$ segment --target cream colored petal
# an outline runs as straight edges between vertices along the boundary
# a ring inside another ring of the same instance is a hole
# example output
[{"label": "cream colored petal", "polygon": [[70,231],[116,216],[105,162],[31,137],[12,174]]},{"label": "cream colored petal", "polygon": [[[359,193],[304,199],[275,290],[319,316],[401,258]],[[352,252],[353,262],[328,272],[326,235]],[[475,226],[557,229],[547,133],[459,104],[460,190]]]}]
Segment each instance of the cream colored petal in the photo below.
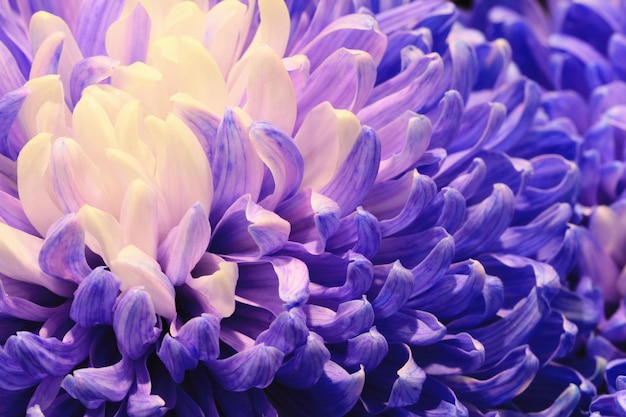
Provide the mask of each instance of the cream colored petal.
[{"label": "cream colored petal", "polygon": [[83,58],[82,54],[68,26],[61,18],[46,12],[37,12],[32,17],[30,23],[30,34],[33,50],[36,52],[49,36],[56,32],[62,32],[65,37],[61,54],[58,68],[65,91],[66,96],[70,98],[70,79],[72,70],[75,64]]},{"label": "cream colored petal", "polygon": [[235,307],[235,289],[238,278],[238,268],[236,263],[232,262],[228,262],[215,255],[208,254],[214,258],[218,266],[217,270],[211,274],[195,278],[189,278],[186,283],[193,289],[202,295],[210,305],[214,308],[224,317],[228,317],[234,313]]},{"label": "cream colored petal", "polygon": [[288,42],[290,30],[290,20],[289,11],[284,0],[259,0],[258,4],[260,16],[260,24],[250,46],[250,50],[261,44],[265,44],[271,47],[279,57],[283,57]]},{"label": "cream colored petal", "polygon": [[114,69],[111,79],[111,85],[130,94],[139,101],[148,113],[163,117],[167,114],[171,107],[168,101],[169,94],[163,81],[163,75],[156,68],[141,62],[136,62],[128,66],[121,66]]},{"label": "cream colored petal", "polygon": [[126,192],[122,205],[120,216],[120,225],[122,230],[123,240],[125,245],[131,244],[137,247],[143,252],[152,258],[156,259],[158,242],[158,213],[157,197],[155,191],[144,181],[137,179],[131,183]]},{"label": "cream colored petal", "polygon": [[173,287],[165,275],[161,270],[160,265],[152,258],[133,245],[130,245],[123,248],[118,255],[109,265],[112,272],[121,280],[121,290],[124,291],[132,287],[141,286],[151,297],[154,305],[155,311],[158,315],[171,319],[176,315],[175,296],[175,292]]},{"label": "cream colored petal", "polygon": [[75,287],[69,282],[50,277],[41,271],[38,261],[39,253],[43,245],[43,239],[31,235],[0,222],[0,273],[6,276],[16,280],[40,285],[59,295],[66,296],[71,295]]},{"label": "cream colored petal", "polygon": [[95,165],[77,142],[70,138],[58,138],[52,145],[50,161],[50,172],[52,184],[59,206],[66,213],[78,211],[82,206],[86,204],[111,212],[111,201],[103,177],[102,167]]},{"label": "cream colored petal", "polygon": [[178,93],[186,93],[197,100],[205,104],[212,113],[222,115],[227,104],[228,96],[226,85],[219,67],[209,52],[203,47],[201,43],[189,37],[176,38],[171,36],[161,39],[153,44],[150,56],[158,70],[162,72],[170,95]]},{"label": "cream colored petal", "polygon": [[170,228],[176,225],[191,206],[197,202],[201,204],[207,214],[211,206],[213,192],[212,177],[208,161],[200,144],[191,130],[177,117],[171,114],[164,121],[154,117],[146,117],[146,123],[155,142],[157,163],[155,177],[169,209],[171,216]]},{"label": "cream colored petal", "polygon": [[29,81],[24,85],[30,90],[30,94],[26,97],[18,114],[18,122],[23,132],[25,137],[29,139],[40,133],[51,133],[55,136],[60,136],[66,134],[66,118],[69,113],[64,100],[63,86],[58,75],[49,75],[38,78]]},{"label": "cream colored petal", "polygon": [[50,74],[49,64],[55,61],[58,48],[61,47],[65,40],[65,36],[63,32],[54,32],[47,37],[41,44],[35,53],[33,59],[29,76],[29,80]]},{"label": "cream colored petal", "polygon": [[116,146],[116,137],[113,125],[106,111],[95,95],[91,94],[94,90],[89,88],[75,106],[72,116],[72,125],[73,131],[72,136],[90,158],[95,161],[102,159],[103,155],[103,150],[108,147]]},{"label": "cream colored petal", "polygon": [[272,123],[288,134],[292,133],[296,117],[296,96],[291,80],[279,56],[268,45],[260,45],[251,56],[249,65],[252,70],[248,73],[247,92],[247,101],[244,108],[253,119]]},{"label": "cream colored petal", "polygon": [[191,1],[183,1],[174,5],[166,16],[161,26],[161,36],[190,36],[198,41],[202,41],[204,37],[204,31],[205,15],[195,3]]},{"label": "cream colored petal", "polygon": [[45,236],[50,225],[64,214],[58,206],[52,190],[52,185],[49,173],[49,162],[51,151],[52,134],[48,133],[42,133],[30,140],[21,151],[18,157],[17,164],[18,186],[19,198],[26,215],[31,223],[41,235]]},{"label": "cream colored petal", "polygon": [[[312,110],[306,117],[294,139],[304,158],[304,175],[301,188],[309,186],[317,191],[332,179],[336,172],[352,149],[361,128],[360,122],[351,112],[343,110],[336,110],[327,102],[323,102]],[[318,151],[324,148],[324,152]]]},{"label": "cream colored petal", "polygon": [[115,121],[115,133],[117,140],[117,145],[119,149],[128,154],[138,161],[146,173],[153,173],[155,168],[156,161],[154,156],[146,144],[140,139],[141,135],[140,122],[140,104],[138,100],[132,100],[123,107],[120,110]]},{"label": "cream colored petal", "polygon": [[88,247],[94,252],[101,256],[108,266],[110,262],[117,257],[123,246],[121,228],[118,221],[110,214],[99,209],[86,205],[77,212],[78,218],[86,233],[85,240]]}]

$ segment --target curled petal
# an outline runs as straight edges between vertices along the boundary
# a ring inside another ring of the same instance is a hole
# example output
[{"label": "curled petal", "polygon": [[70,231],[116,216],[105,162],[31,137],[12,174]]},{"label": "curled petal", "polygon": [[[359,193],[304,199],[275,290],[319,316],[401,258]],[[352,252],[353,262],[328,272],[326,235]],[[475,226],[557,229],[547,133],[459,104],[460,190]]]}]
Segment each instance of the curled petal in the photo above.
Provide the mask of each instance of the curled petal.
[{"label": "curled petal", "polygon": [[446,333],[446,328],[443,324],[439,322],[435,316],[427,312],[404,308],[393,315],[384,319],[377,320],[376,323],[378,329],[385,337],[389,343],[406,343],[413,346],[419,346],[432,344],[442,339]]},{"label": "curled petal", "polygon": [[207,365],[211,371],[225,388],[229,390],[238,392],[248,390],[252,388],[266,388],[272,381],[276,372],[282,363],[284,355],[279,349],[261,344],[253,347],[249,350],[238,353],[226,359],[220,359],[208,362]]},{"label": "curled petal", "polygon": [[307,321],[310,328],[323,337],[325,341],[332,343],[346,340],[355,336],[370,328],[374,320],[374,313],[370,303],[364,299],[348,301],[340,304],[336,312],[330,309],[314,305],[308,305],[304,308],[307,313]]},{"label": "curled petal", "polygon": [[124,399],[128,394],[134,379],[134,368],[132,362],[123,358],[121,361],[111,366],[100,368],[86,368],[77,370],[63,380],[62,387],[73,397],[77,399],[87,407],[93,409],[97,408],[106,401],[118,402]]},{"label": "curled petal", "polygon": [[286,386],[298,389],[305,389],[314,386],[319,380],[323,374],[326,363],[329,362],[331,356],[321,336],[311,332],[307,337],[305,343],[294,351],[292,356],[281,366],[276,375],[276,380]]},{"label": "curled petal", "polygon": [[81,60],[73,67],[70,79],[70,92],[72,103],[75,106],[81,98],[82,92],[87,86],[98,83],[108,78],[113,74],[113,70],[118,63],[107,56],[96,56]]}]

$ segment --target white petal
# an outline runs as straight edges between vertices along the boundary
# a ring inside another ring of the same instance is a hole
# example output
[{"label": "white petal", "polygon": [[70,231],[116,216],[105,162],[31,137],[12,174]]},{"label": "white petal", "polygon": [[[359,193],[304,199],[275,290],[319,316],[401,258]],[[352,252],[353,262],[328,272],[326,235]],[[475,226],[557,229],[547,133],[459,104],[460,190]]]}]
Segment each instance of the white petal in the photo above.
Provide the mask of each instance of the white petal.
[{"label": "white petal", "polygon": [[152,117],[146,118],[146,123],[150,130],[155,141],[157,162],[155,177],[169,209],[171,216],[170,228],[177,224],[182,218],[188,209],[198,201],[208,214],[211,204],[213,191],[212,176],[207,158],[200,144],[191,130],[177,117],[170,114],[165,121]]},{"label": "white petal", "polygon": [[253,119],[272,123],[288,134],[292,133],[296,117],[296,95],[290,77],[279,56],[268,45],[259,45],[250,57],[247,87],[247,102],[244,108]]},{"label": "white petal", "polygon": [[205,26],[205,38],[204,45],[214,58],[218,65],[224,75],[228,74],[238,56],[236,54],[237,50],[236,46],[239,41],[239,33],[241,30],[245,16],[246,8],[244,4],[236,0],[225,0],[215,5],[209,12],[206,17]]},{"label": "white petal", "polygon": [[154,189],[145,182],[139,179],[132,182],[128,188],[122,204],[120,216],[120,224],[122,231],[124,244],[127,245],[131,244],[137,247],[149,256],[155,259],[157,255],[158,233],[157,197]]},{"label": "white petal", "polygon": [[6,276],[16,280],[37,284],[47,288],[53,292],[63,296],[67,296],[71,294],[75,288],[71,283],[58,279],[53,278],[43,273],[39,267],[38,258],[43,243],[42,239],[29,234],[0,222],[0,273]]},{"label": "white petal", "polygon": [[279,57],[283,56],[285,52],[289,37],[290,29],[290,18],[288,8],[283,0],[259,0],[260,23],[254,38],[250,46],[251,49],[261,44],[265,44],[271,47]]},{"label": "white petal", "polygon": [[52,135],[48,133],[42,133],[30,140],[24,147],[20,153],[17,160],[18,188],[19,198],[26,215],[31,223],[42,236],[46,236],[47,230],[54,221],[63,216],[63,213],[58,206],[52,190],[52,185],[49,172],[49,162],[51,151],[51,143]]},{"label": "white petal", "polygon": [[66,117],[69,113],[64,100],[63,86],[58,75],[49,75],[38,78],[29,81],[24,85],[31,91],[24,101],[18,115],[18,121],[26,138],[29,139],[40,133],[51,133],[56,136],[64,135],[66,132]]}]

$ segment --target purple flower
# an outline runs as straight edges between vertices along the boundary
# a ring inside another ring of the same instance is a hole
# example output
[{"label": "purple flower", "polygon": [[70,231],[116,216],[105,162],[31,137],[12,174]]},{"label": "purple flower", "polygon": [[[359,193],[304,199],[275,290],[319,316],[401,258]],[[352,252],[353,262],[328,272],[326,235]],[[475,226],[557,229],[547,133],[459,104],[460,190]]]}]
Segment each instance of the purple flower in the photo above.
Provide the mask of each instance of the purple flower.
[{"label": "purple flower", "polygon": [[581,183],[577,160],[581,145],[572,124],[551,116],[547,108],[564,97],[543,95],[540,86],[515,72],[509,45],[455,25],[458,10],[449,2],[292,1],[151,3],[147,1],[105,2],[94,0],[37,13],[36,2],[3,4],[2,14],[16,21],[2,30],[0,52],[1,173],[0,274],[1,291],[0,410],[7,415],[355,415],[478,415],[569,414],[585,408],[596,388],[563,360],[572,351],[579,327],[595,325],[575,303],[589,300],[568,289],[565,279],[575,265],[581,231],[570,224]]}]

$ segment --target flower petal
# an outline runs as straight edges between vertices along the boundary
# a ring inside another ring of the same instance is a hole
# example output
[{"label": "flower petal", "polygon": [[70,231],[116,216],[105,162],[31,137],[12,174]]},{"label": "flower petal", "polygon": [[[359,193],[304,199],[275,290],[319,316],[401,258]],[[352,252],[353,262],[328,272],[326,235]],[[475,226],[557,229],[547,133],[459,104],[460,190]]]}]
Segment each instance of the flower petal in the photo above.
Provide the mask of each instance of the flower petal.
[{"label": "flower petal", "polygon": [[248,390],[252,388],[266,388],[272,381],[276,372],[282,363],[284,355],[279,349],[261,344],[253,347],[249,350],[238,353],[226,359],[220,359],[208,362],[207,365],[211,371],[218,380],[227,390],[239,392]]},{"label": "flower petal", "polygon": [[159,329],[155,328],[157,320],[153,303],[148,293],[141,288],[133,287],[121,295],[117,301],[113,310],[113,326],[116,336],[118,346],[122,355],[136,361],[144,356],[157,339],[160,333]]},{"label": "flower petal", "polygon": [[297,389],[304,389],[309,388],[316,384],[323,374],[325,365],[330,359],[331,355],[324,343],[323,338],[312,331],[307,337],[305,343],[301,346],[297,347],[290,358],[280,367],[276,374],[276,380],[285,385]]},{"label": "flower petal", "polygon": [[83,279],[79,286],[74,294],[74,299],[71,306],[70,316],[78,325],[85,327],[89,327],[104,324],[113,325],[113,311],[120,288],[121,284],[117,277],[102,267],[98,267]]}]

